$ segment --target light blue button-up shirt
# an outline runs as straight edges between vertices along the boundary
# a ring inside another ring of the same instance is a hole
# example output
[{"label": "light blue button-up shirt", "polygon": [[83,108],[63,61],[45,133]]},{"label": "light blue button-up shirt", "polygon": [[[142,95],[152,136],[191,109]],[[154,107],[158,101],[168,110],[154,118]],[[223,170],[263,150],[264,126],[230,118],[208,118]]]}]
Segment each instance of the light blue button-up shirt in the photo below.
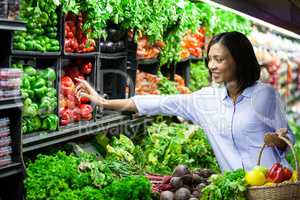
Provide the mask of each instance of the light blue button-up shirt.
[{"label": "light blue button-up shirt", "polygon": [[[295,138],[288,125],[284,110],[282,106],[278,92],[269,85],[258,81],[252,86],[247,88],[239,95],[235,104],[229,96],[226,87],[222,86],[215,86],[207,87],[188,95],[172,95],[164,96],[154,95],[136,96],[132,98],[137,108],[140,115],[171,115],[180,116],[198,125],[203,128],[211,145],[222,171],[232,170],[242,168],[248,171],[252,169],[256,165],[258,157],[259,151],[264,142],[264,134],[267,132],[274,132],[279,128],[289,128],[288,137],[294,143]],[[286,153],[280,151],[276,148],[267,147],[263,153],[261,164],[269,168],[277,161],[281,161],[283,165],[289,166],[284,157]]]}]

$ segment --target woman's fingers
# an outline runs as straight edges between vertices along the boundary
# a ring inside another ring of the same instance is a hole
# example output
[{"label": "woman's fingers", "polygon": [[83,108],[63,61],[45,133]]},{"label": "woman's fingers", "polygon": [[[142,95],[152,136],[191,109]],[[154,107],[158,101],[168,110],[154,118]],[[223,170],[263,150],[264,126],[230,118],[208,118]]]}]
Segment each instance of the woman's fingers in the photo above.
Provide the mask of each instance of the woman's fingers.
[{"label": "woman's fingers", "polygon": [[271,147],[275,146],[275,137],[277,137],[277,135],[273,133],[267,132],[264,137],[264,142],[267,146]]}]

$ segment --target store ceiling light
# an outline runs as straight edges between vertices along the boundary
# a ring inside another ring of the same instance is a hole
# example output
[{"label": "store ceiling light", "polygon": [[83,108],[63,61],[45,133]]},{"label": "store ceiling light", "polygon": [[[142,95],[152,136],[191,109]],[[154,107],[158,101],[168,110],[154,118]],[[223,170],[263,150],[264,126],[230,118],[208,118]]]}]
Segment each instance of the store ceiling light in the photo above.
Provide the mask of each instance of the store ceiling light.
[{"label": "store ceiling light", "polygon": [[229,11],[236,14],[244,17],[251,20],[252,21],[259,24],[263,26],[265,26],[271,29],[287,36],[295,38],[300,40],[300,35],[297,34],[293,32],[277,26],[270,23],[266,22],[262,20],[249,15],[236,10],[210,0],[201,0],[201,1],[213,6],[216,7]]}]

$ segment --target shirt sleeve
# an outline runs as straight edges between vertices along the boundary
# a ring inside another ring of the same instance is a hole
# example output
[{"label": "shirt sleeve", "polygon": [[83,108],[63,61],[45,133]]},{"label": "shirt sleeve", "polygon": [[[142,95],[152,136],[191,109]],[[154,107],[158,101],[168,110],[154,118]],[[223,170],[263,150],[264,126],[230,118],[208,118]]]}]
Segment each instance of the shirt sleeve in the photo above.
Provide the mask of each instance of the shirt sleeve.
[{"label": "shirt sleeve", "polygon": [[[257,90],[259,91],[255,91],[255,93],[252,98],[252,102],[254,105],[255,110],[256,110],[259,115],[259,116],[263,118],[265,123],[271,128],[272,132],[275,132],[277,129],[282,128],[287,128],[288,132],[287,136],[294,145],[295,141],[295,137],[290,128],[288,124],[288,121],[286,116],[286,112],[285,110],[279,94],[274,88],[268,85],[267,85]],[[285,157],[285,153],[288,151],[281,152],[277,147],[276,150],[280,155],[281,158]]]},{"label": "shirt sleeve", "polygon": [[141,95],[135,96],[131,98],[135,104],[137,108],[139,116],[140,115],[160,115],[158,114],[164,115],[168,115],[179,116],[185,119],[193,121],[193,106],[191,103],[193,96],[193,94],[187,94],[183,95],[168,95],[164,96],[156,95]]}]

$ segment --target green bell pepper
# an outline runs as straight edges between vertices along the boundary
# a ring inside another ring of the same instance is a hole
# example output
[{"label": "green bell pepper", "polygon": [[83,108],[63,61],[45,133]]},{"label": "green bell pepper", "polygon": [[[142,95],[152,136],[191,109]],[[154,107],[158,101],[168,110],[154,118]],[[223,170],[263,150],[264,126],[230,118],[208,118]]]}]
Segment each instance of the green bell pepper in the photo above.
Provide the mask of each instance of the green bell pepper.
[{"label": "green bell pepper", "polygon": [[21,130],[22,134],[28,133],[27,132],[27,121],[24,119],[23,118],[21,122],[22,124],[22,129]]},{"label": "green bell pepper", "polygon": [[32,105],[24,105],[23,108],[23,116],[34,117],[38,114],[38,105],[34,103],[30,104]]},{"label": "green bell pepper", "polygon": [[39,130],[42,126],[40,118],[37,116],[36,116],[32,118],[31,121],[32,122],[31,126],[32,126],[34,131],[35,131]]},{"label": "green bell pepper", "polygon": [[58,46],[50,46],[50,47],[46,49],[51,52],[56,52],[60,50],[60,47]]},{"label": "green bell pepper", "polygon": [[31,41],[26,41],[25,44],[26,50],[28,50],[33,51],[34,49],[33,42]]},{"label": "green bell pepper", "polygon": [[48,91],[46,86],[44,84],[44,86],[37,88],[34,89],[34,91],[35,95],[39,98],[41,98],[46,95],[47,91]]},{"label": "green bell pepper", "polygon": [[40,74],[41,77],[46,80],[50,81],[54,81],[56,78],[56,73],[54,69],[50,68],[45,68],[47,69],[42,70]]},{"label": "green bell pepper", "polygon": [[29,133],[34,131],[34,129],[32,125],[32,118],[26,117],[23,118],[24,122],[24,123],[26,127],[26,133]]},{"label": "green bell pepper", "polygon": [[36,76],[28,76],[29,81],[30,81],[31,87],[31,89],[33,85],[34,85],[36,81]]},{"label": "green bell pepper", "polygon": [[47,130],[54,131],[56,130],[58,126],[58,122],[59,120],[58,116],[54,114],[51,114],[47,116],[43,121],[42,125],[42,129]]},{"label": "green bell pepper", "polygon": [[27,75],[23,75],[25,76],[22,76],[21,88],[24,89],[30,89],[30,82]]},{"label": "green bell pepper", "polygon": [[57,92],[55,88],[48,88],[46,96],[49,97],[56,97],[57,96]]},{"label": "green bell pepper", "polygon": [[33,88],[37,89],[38,88],[42,88],[40,87],[46,86],[46,80],[44,78],[40,77],[38,77],[33,86]]},{"label": "green bell pepper", "polygon": [[24,73],[30,76],[32,76],[36,75],[37,71],[36,69],[30,66],[26,67],[25,66]]},{"label": "green bell pepper", "polygon": [[21,93],[23,98],[26,99],[26,98],[33,99],[34,97],[34,92],[30,89],[21,89]]},{"label": "green bell pepper", "polygon": [[18,42],[19,43],[14,43],[14,48],[18,50],[26,50],[26,47],[24,43]]}]

